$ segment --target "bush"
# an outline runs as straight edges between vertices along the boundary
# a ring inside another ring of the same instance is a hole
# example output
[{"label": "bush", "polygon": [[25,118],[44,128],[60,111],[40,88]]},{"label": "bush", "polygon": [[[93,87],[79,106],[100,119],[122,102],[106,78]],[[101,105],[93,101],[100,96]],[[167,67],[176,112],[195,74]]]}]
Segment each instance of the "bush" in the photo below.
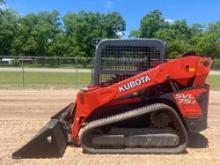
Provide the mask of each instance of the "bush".
[{"label": "bush", "polygon": [[14,59],[11,64],[11,65],[16,67],[21,66],[21,61],[17,59]]}]

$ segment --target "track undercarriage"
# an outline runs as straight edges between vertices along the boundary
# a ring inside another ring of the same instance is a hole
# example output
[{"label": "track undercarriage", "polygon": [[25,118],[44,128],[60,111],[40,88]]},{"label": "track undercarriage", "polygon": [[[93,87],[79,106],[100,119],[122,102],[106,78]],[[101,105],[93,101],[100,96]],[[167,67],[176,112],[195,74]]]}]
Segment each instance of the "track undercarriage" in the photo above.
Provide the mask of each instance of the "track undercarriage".
[{"label": "track undercarriage", "polygon": [[[182,152],[186,148],[188,141],[188,136],[184,126],[181,120],[173,108],[164,104],[158,103],[150,105],[131,110],[131,111],[92,121],[88,123],[81,129],[80,134],[80,142],[85,151],[91,153],[177,153]],[[163,127],[159,128],[161,126],[156,126],[153,120],[148,118],[153,113],[160,113],[162,112],[168,114],[170,119],[166,126],[161,123]],[[138,123],[129,123],[136,118],[141,122],[140,118],[146,118],[145,122],[137,124]]]}]

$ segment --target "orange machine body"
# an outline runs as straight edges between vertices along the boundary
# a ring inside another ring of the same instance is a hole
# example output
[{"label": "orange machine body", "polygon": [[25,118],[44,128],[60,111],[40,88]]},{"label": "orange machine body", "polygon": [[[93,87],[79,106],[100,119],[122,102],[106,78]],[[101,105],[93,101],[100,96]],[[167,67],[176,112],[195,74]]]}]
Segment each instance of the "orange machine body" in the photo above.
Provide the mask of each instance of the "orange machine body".
[{"label": "orange machine body", "polygon": [[166,62],[146,71],[124,80],[109,86],[105,87],[95,87],[91,86],[86,89],[80,91],[77,96],[76,101],[75,107],[74,111],[75,113],[72,126],[72,137],[74,142],[78,143],[78,135],[79,131],[83,124],[90,115],[98,108],[102,106],[106,106],[116,104],[138,102],[142,99],[138,95],[131,98],[126,98],[125,96],[131,95],[137,92],[148,88],[158,84],[163,83],[169,80],[175,81],[183,86],[187,86],[187,85],[191,80],[193,85],[188,89],[173,91],[170,95],[178,108],[179,113],[185,118],[195,118],[203,116],[203,111],[196,98],[200,95],[204,93],[209,93],[208,85],[205,84],[205,80],[209,72],[211,65],[212,61],[210,58],[197,56],[189,56],[185,57],[182,57]]}]

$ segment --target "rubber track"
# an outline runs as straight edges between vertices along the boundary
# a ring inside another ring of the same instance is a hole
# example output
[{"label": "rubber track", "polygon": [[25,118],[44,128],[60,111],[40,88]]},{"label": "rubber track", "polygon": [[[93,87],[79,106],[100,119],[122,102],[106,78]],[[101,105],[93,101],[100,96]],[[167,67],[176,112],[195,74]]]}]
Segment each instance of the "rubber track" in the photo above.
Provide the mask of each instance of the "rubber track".
[{"label": "rubber track", "polygon": [[[79,133],[80,143],[83,148],[85,152],[92,153],[100,153],[98,154],[105,153],[167,153],[165,154],[179,153],[183,152],[186,148],[188,144],[188,135],[183,123],[182,122],[179,116],[175,110],[171,107],[165,104],[161,103],[157,103],[155,104],[154,104],[135,109],[131,110],[128,112],[123,113],[119,114],[109,117],[92,121],[82,128],[81,129]],[[117,122],[136,117],[155,111],[162,110],[160,109],[165,109],[170,111],[176,118],[182,130],[178,130],[181,131],[185,140],[184,142],[176,147],[158,148],[131,148],[113,149],[109,148],[101,149],[92,148],[85,144],[84,142],[84,138],[87,138],[87,132],[95,128],[108,125]]]}]

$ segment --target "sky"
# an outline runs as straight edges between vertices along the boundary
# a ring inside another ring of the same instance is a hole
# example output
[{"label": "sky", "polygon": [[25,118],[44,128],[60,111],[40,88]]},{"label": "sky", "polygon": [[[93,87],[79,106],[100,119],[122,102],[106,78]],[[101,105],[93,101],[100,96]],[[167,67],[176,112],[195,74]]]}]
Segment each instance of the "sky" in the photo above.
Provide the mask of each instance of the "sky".
[{"label": "sky", "polygon": [[21,15],[25,15],[30,12],[49,11],[55,10],[59,11],[62,16],[67,12],[78,12],[82,10],[94,12],[101,12],[106,13],[116,11],[122,15],[126,22],[127,34],[131,31],[139,28],[141,18],[145,15],[151,11],[155,9],[159,9],[163,14],[164,18],[171,22],[180,19],[186,19],[189,24],[196,23],[208,23],[218,21],[220,21],[220,0],[6,0],[6,6],[18,11]]}]

